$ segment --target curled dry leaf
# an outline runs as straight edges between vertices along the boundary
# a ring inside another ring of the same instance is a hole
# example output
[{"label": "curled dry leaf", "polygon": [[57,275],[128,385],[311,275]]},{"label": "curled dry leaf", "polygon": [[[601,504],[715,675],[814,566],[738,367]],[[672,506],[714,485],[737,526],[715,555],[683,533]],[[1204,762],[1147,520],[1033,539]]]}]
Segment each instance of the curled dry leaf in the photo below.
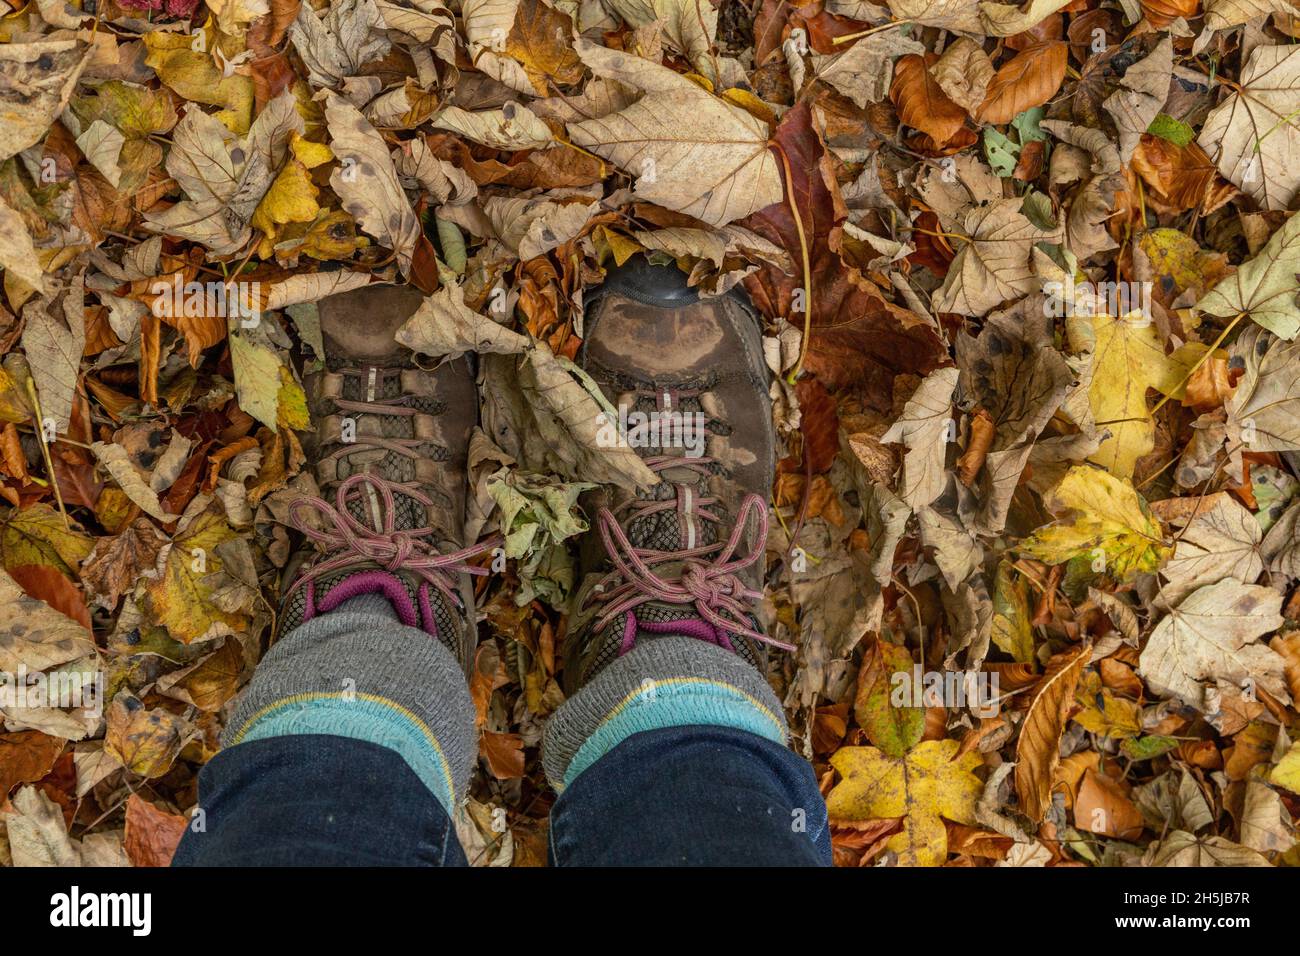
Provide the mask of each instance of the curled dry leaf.
[{"label": "curled dry leaf", "polygon": [[1034,822],[1042,821],[1050,803],[1053,779],[1060,759],[1059,746],[1068,713],[1073,705],[1076,687],[1083,669],[1090,657],[1091,647],[1084,645],[1061,653],[1050,661],[1028,701],[1016,748],[1015,787],[1020,799],[1022,811]]}]

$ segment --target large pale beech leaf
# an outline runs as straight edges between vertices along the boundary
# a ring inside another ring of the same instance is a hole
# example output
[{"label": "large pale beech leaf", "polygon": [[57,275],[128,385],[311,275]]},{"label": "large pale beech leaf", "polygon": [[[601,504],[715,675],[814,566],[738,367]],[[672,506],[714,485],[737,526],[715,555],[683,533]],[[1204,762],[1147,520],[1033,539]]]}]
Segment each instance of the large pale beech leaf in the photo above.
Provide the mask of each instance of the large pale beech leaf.
[{"label": "large pale beech leaf", "polygon": [[1300,113],[1300,46],[1290,45],[1275,46],[1261,45],[1253,49],[1239,79],[1240,91],[1233,93],[1208,115],[1197,141],[1215,163],[1222,174],[1267,209],[1278,210],[1290,208],[1300,187]]},{"label": "large pale beech leaf", "polygon": [[1257,639],[1278,629],[1284,623],[1280,613],[1282,594],[1268,587],[1248,584],[1230,578],[1196,589],[1156,626],[1140,656],[1138,671],[1155,693],[1175,696],[1187,704],[1203,710],[1206,705],[1204,680],[1231,682],[1245,690],[1256,685],[1284,702],[1290,700],[1283,677],[1284,659]]},{"label": "large pale beech leaf", "polygon": [[781,201],[783,193],[778,161],[768,147],[768,125],[664,66],[580,40],[576,47],[583,60],[595,73],[641,89],[646,95],[625,109],[607,116],[568,125],[573,142],[605,158],[637,177],[635,193],[644,199],[720,226]]}]

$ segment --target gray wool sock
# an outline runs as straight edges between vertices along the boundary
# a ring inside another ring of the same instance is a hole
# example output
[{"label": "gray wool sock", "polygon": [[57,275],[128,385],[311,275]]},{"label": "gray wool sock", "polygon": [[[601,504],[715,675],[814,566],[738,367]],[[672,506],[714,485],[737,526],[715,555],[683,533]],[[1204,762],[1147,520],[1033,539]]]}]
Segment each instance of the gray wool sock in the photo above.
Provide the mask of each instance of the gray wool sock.
[{"label": "gray wool sock", "polygon": [[766,679],[755,668],[731,652],[689,636],[643,636],[629,653],[611,662],[558,709],[546,725],[543,741],[543,768],[552,787],[559,792],[591,764],[633,734],[667,727],[695,725],[724,726],[751,732],[784,745],[788,731],[780,703]]},{"label": "gray wool sock", "polygon": [[[463,795],[478,754],[475,711],[463,670],[447,647],[422,630],[400,624],[382,595],[364,595],[346,602],[344,607],[309,620],[276,643],[262,659],[228,723],[222,739],[223,746],[293,734],[327,734],[365,740],[396,750],[451,814]],[[376,599],[384,606],[369,610],[370,599]]]},{"label": "gray wool sock", "polygon": [[327,613],[364,613],[381,614],[395,620],[400,620],[396,611],[387,597],[380,593],[364,593],[351,598],[341,603],[332,611]]}]

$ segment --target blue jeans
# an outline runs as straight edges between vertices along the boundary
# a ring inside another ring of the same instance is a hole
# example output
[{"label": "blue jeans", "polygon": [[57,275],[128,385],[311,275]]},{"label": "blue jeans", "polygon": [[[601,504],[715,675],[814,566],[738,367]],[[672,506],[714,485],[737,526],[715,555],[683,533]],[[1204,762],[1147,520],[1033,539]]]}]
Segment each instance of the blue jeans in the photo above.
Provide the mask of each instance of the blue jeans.
[{"label": "blue jeans", "polygon": [[[753,734],[728,728],[693,725],[645,732],[631,736],[579,775],[559,798],[551,813],[549,858],[553,866],[638,865],[830,865],[831,849],[825,806],[810,765],[785,748]],[[296,865],[463,866],[468,863],[443,806],[394,751],[368,742],[330,735],[300,735],[249,741],[220,752],[200,774],[202,825],[188,829],[172,863],[178,866],[275,866]]]}]

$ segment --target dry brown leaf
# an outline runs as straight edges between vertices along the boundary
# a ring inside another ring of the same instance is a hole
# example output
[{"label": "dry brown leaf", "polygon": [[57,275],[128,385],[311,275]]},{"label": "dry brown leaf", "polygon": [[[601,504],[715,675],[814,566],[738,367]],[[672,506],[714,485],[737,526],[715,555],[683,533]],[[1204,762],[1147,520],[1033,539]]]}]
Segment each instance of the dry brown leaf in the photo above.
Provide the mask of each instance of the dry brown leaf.
[{"label": "dry brown leaf", "polygon": [[1048,664],[1029,700],[1016,745],[1015,787],[1020,799],[1022,811],[1034,822],[1042,821],[1051,800],[1051,789],[1056,767],[1060,759],[1059,746],[1080,676],[1090,658],[1091,645],[1084,645],[1057,655]]},{"label": "dry brown leaf", "polygon": [[1069,46],[1063,41],[1049,41],[1029,46],[999,68],[988,86],[986,98],[979,108],[977,118],[982,123],[1005,124],[1027,109],[1044,104],[1055,95],[1065,77]]},{"label": "dry brown leaf", "polygon": [[966,111],[948,96],[927,65],[927,58],[911,53],[896,60],[894,71],[894,78],[890,91],[890,98],[898,108],[900,118],[904,123],[929,135],[939,147],[951,141],[965,125]]}]

